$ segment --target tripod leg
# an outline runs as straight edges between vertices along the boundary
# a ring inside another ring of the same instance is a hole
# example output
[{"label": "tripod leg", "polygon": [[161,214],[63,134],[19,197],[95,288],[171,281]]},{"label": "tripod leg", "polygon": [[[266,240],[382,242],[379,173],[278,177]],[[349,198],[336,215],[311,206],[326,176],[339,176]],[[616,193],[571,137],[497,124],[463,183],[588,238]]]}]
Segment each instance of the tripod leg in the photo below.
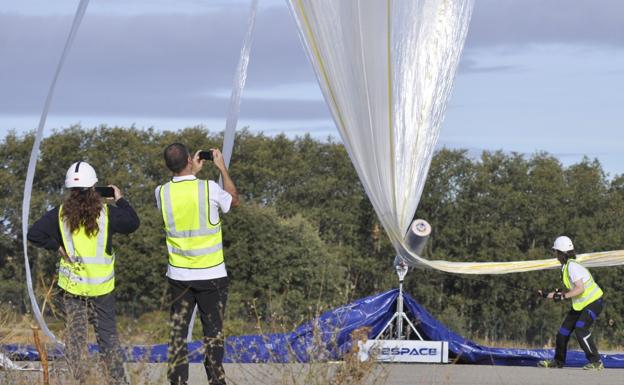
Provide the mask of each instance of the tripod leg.
[{"label": "tripod leg", "polygon": [[388,328],[391,327],[391,326],[393,322],[399,315],[398,313],[395,313],[391,319],[389,320],[381,331],[375,338],[375,339],[379,339]]},{"label": "tripod leg", "polygon": [[409,319],[406,315],[405,313],[401,313],[401,318],[405,319],[411,328],[416,334],[421,341],[424,340],[423,338],[417,330],[414,325]]}]

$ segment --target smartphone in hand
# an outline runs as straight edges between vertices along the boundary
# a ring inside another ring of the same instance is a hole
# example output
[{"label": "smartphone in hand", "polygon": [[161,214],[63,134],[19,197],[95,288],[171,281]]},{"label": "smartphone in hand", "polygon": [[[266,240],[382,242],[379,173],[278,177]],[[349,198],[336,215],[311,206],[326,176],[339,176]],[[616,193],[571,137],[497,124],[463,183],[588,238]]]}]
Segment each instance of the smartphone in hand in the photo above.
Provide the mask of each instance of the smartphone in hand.
[{"label": "smartphone in hand", "polygon": [[95,191],[103,197],[106,198],[114,198],[115,194],[114,193],[114,189],[111,187],[95,187]]},{"label": "smartphone in hand", "polygon": [[212,161],[213,159],[213,151],[211,150],[207,150],[209,151],[200,151],[199,153],[199,157],[200,159]]}]

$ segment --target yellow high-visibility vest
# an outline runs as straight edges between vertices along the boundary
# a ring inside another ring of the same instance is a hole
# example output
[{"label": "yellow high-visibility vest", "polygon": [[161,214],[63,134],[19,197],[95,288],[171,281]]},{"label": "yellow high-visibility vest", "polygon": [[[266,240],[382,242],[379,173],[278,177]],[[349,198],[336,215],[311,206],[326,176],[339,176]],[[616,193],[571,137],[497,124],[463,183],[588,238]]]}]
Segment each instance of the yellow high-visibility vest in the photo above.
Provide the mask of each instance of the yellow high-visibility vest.
[{"label": "yellow high-visibility vest", "polygon": [[[579,311],[583,309],[588,305],[593,302],[602,297],[603,293],[602,289],[599,287],[590,274],[590,280],[584,284],[584,289],[583,293],[572,298],[572,303],[573,309]],[[570,263],[579,263],[573,259],[569,259],[566,263],[563,270],[563,282],[566,288],[569,289],[571,288],[572,284],[569,277],[568,271],[568,267]]]},{"label": "yellow high-visibility vest", "polygon": [[98,233],[88,237],[82,226],[72,233],[62,217],[62,205],[59,209],[59,225],[64,247],[70,261],[60,258],[59,271],[58,285],[66,291],[75,295],[92,297],[107,294],[113,291],[115,284],[114,263],[115,257],[113,252],[112,256],[106,252],[106,244],[108,233],[108,207],[104,205],[98,219]]},{"label": "yellow high-visibility vest", "polygon": [[159,204],[163,219],[170,266],[193,269],[209,268],[221,264],[224,260],[222,242],[221,221],[214,225],[210,221],[209,192],[208,181],[196,179],[175,182],[171,181],[161,186],[159,197]]}]

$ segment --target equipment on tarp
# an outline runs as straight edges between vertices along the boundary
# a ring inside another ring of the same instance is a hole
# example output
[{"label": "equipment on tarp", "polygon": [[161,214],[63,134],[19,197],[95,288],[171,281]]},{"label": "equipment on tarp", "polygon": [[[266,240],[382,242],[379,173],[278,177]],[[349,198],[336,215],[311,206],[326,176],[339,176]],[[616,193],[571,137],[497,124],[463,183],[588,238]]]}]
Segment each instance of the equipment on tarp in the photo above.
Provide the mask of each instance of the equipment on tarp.
[{"label": "equipment on tarp", "polygon": [[[424,340],[418,332],[416,328],[406,315],[403,308],[403,283],[409,269],[407,262],[401,256],[397,256],[394,261],[394,265],[399,281],[399,293],[397,300],[396,311],[392,318],[382,330],[374,339],[378,339],[387,334],[392,338],[399,340],[409,339],[409,334],[404,335],[403,331],[404,321],[409,325],[411,330],[417,335],[420,340]],[[416,255],[421,255],[430,236],[432,229],[429,223],[421,219],[416,219],[411,225],[405,239],[405,243]]]},{"label": "equipment on tarp", "polygon": [[[418,337],[421,341],[423,339],[414,325],[407,316],[403,310],[403,282],[409,269],[407,262],[402,257],[398,256],[394,260],[394,267],[399,278],[399,295],[397,299],[397,304],[396,311],[388,323],[378,335],[375,339],[379,338],[388,330],[390,330],[390,336],[398,340],[409,339],[409,335],[403,335],[403,322],[406,321],[410,328]],[[421,255],[424,250],[431,233],[431,225],[423,219],[416,219],[410,227],[405,237],[405,244],[416,254]],[[392,331],[393,322],[396,322],[396,328]]]},{"label": "equipment on tarp", "polygon": [[[358,358],[363,361],[371,358],[381,362],[412,362],[435,363],[448,363],[448,341],[425,341],[421,334],[404,310],[404,298],[403,283],[409,269],[407,262],[398,255],[395,259],[395,268],[399,281],[398,295],[396,301],[396,310],[391,318],[373,340],[358,343]],[[418,219],[413,221],[405,238],[405,243],[416,255],[421,255],[431,234],[432,228],[426,220]],[[410,339],[412,331],[418,339]],[[403,324],[407,324],[409,328],[405,329]]]}]

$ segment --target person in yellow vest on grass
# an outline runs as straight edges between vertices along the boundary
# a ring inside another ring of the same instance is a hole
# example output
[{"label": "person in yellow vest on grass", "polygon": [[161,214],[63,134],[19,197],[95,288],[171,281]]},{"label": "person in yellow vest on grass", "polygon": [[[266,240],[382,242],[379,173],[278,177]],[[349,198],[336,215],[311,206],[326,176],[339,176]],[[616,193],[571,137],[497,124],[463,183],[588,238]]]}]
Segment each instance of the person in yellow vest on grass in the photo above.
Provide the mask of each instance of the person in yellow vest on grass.
[{"label": "person in yellow vest on grass", "polygon": [[571,334],[574,333],[589,362],[582,368],[588,370],[600,370],[604,368],[597,348],[591,333],[591,327],[604,308],[603,291],[597,284],[588,270],[575,260],[576,255],[573,244],[570,238],[566,236],[560,236],[554,241],[553,250],[562,266],[562,279],[567,291],[557,290],[551,293],[546,290],[539,290],[539,294],[546,298],[561,301],[571,298],[572,308],[567,314],[556,337],[556,345],[555,356],[553,360],[539,361],[538,366],[548,368],[562,368],[566,362],[567,347]]},{"label": "person in yellow vest on grass", "polygon": [[105,367],[106,382],[113,385],[127,384],[123,363],[123,353],[120,347],[116,329],[115,298],[113,292],[115,285],[115,255],[112,245],[113,233],[130,234],[139,227],[140,221],[135,211],[123,197],[120,189],[113,185],[109,185],[115,195],[107,200],[116,204],[108,204],[94,187],[98,180],[94,168],[86,162],[76,162],[70,166],[66,174],[65,187],[69,192],[62,205],[49,211],[29,229],[27,237],[35,246],[58,252],[60,256],[58,268],[58,285],[61,289],[66,328],[65,352],[70,369],[78,384],[88,383],[87,372],[89,366],[87,331],[89,321],[93,324],[96,337]]},{"label": "person in yellow vest on grass", "polygon": [[[164,152],[165,165],[174,174],[170,181],[156,188],[155,193],[157,204],[163,218],[168,256],[168,266],[167,275],[172,298],[170,313],[172,326],[169,342],[168,357],[168,375],[171,385],[186,385],[188,380],[188,355],[186,339],[193,310],[197,304],[203,329],[205,349],[204,366],[210,385],[225,385],[225,374],[222,364],[224,353],[224,338],[222,334],[222,326],[228,290],[228,279],[225,267],[219,211],[225,213],[239,204],[238,193],[225,165],[222,155],[217,149],[191,154],[184,144],[175,143],[168,146]],[[196,178],[206,160],[210,158],[221,173],[223,188],[213,181]],[[205,154],[206,158],[200,157],[200,153]]]}]

